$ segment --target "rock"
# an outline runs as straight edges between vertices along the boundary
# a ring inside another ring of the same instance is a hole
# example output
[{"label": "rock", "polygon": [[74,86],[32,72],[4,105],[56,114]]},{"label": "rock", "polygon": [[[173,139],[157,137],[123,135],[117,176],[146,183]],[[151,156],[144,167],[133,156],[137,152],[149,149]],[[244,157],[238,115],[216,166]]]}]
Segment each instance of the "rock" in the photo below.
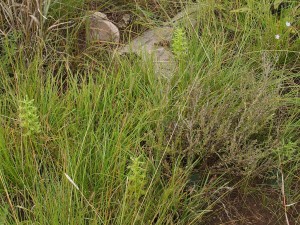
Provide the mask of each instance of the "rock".
[{"label": "rock", "polygon": [[125,53],[135,53],[141,57],[146,60],[148,58],[152,56],[155,68],[155,72],[165,77],[170,77],[173,73],[176,68],[176,64],[173,55],[169,49],[163,45],[171,41],[174,28],[165,26],[165,27],[156,28],[145,32],[140,36],[136,38],[131,42],[127,45],[120,49],[119,50],[119,54],[121,55]]},{"label": "rock", "polygon": [[177,65],[175,61],[174,56],[171,51],[164,47],[158,47],[154,52],[154,57],[155,73],[167,78],[170,78],[173,74],[174,73],[176,68],[177,68]]},{"label": "rock", "polygon": [[193,26],[195,26],[197,22],[197,12],[199,12],[199,7],[197,4],[186,8],[184,10],[180,12],[172,18],[169,22],[166,22],[162,25],[164,26],[177,25],[180,23],[189,24]]},{"label": "rock", "polygon": [[120,40],[120,33],[118,28],[110,21],[109,20],[105,14],[100,12],[93,12],[89,17],[87,27],[87,38],[89,42],[93,42],[110,43],[118,44]]},{"label": "rock", "polygon": [[155,29],[145,31],[144,33],[136,38],[127,45],[120,49],[118,53],[123,53],[132,51],[137,53],[137,52],[146,50],[148,52],[154,50],[155,46],[159,46],[161,44],[159,43],[167,42],[171,41],[174,28],[165,26],[166,27],[153,28]]},{"label": "rock", "polygon": [[126,28],[130,23],[131,19],[131,15],[129,14],[125,14],[121,17],[123,18],[118,22],[118,27],[121,28]]},{"label": "rock", "polygon": [[168,22],[164,23],[162,27],[155,28],[147,31],[142,34],[136,38],[128,44],[118,50],[118,53],[121,55],[127,53],[134,53],[138,55],[142,58],[146,60],[152,57],[154,63],[155,69],[156,74],[169,78],[172,76],[177,68],[177,64],[175,60],[174,56],[171,51],[167,46],[172,40],[173,33],[174,27],[180,24],[180,23],[189,24],[192,26],[196,26],[196,16],[199,8],[194,6],[186,9],[178,14],[174,17]]}]

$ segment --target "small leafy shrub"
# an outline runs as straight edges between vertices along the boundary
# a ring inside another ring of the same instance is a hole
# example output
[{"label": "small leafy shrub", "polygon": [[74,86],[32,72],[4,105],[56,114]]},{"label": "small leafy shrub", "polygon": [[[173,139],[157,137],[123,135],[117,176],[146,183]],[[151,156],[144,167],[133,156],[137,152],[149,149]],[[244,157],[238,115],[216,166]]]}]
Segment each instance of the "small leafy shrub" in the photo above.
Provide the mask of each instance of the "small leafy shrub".
[{"label": "small leafy shrub", "polygon": [[[241,64],[238,65],[238,70],[234,67],[224,69],[211,74],[207,74],[202,77],[201,81],[191,85],[191,93],[188,100],[179,100],[182,102],[188,101],[183,112],[182,119],[178,124],[177,130],[173,138],[178,149],[182,149],[181,153],[178,151],[177,154],[184,154],[191,159],[203,158],[203,161],[210,170],[214,169],[217,173],[226,171],[228,173],[239,176],[243,176],[253,172],[262,165],[267,170],[269,165],[265,156],[270,153],[276,143],[276,139],[269,135],[272,131],[272,125],[277,106],[278,91],[277,87],[271,79],[264,75],[258,76]],[[242,67],[244,72],[240,73]]]}]

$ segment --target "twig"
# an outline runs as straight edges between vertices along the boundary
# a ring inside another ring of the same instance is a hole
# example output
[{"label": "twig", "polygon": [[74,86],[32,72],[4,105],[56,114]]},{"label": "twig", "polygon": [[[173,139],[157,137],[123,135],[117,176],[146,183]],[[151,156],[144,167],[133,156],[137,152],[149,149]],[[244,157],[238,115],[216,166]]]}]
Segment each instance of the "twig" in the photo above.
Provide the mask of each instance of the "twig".
[{"label": "twig", "polygon": [[19,224],[16,212],[11,200],[6,186],[2,173],[2,170],[0,170],[0,179],[6,195],[9,205],[12,211],[12,215],[17,225]]},{"label": "twig", "polygon": [[286,222],[287,225],[290,225],[288,217],[287,210],[286,197],[285,192],[284,177],[282,166],[280,167],[281,177],[281,188],[283,203],[285,216]]},{"label": "twig", "polygon": [[85,196],[83,192],[80,190],[78,186],[70,176],[66,173],[64,173],[64,174],[67,179],[78,191],[83,198],[92,209],[98,217],[102,224],[104,224],[104,222],[100,215],[99,215],[98,211],[89,201]]}]

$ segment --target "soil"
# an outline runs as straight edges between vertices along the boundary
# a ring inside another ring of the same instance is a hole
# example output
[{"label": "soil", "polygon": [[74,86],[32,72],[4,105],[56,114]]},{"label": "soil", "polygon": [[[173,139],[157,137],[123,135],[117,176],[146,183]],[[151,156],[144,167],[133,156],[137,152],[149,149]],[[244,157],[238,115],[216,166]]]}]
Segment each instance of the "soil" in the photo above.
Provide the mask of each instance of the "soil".
[{"label": "soil", "polygon": [[[213,210],[213,213],[209,214],[205,220],[205,224],[216,225],[282,225],[287,224],[280,194],[278,191],[270,190],[268,192],[262,193],[258,196],[259,195],[246,195],[241,193],[237,191],[234,191],[225,198],[218,203]],[[293,208],[289,208],[288,215],[289,225],[295,225],[300,223],[297,218],[300,212],[300,208],[299,205]]]}]

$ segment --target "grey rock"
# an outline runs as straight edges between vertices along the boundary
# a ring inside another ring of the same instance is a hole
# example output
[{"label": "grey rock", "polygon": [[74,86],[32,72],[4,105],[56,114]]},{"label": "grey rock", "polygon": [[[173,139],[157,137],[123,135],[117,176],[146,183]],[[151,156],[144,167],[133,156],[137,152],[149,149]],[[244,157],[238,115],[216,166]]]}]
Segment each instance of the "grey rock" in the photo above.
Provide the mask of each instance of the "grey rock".
[{"label": "grey rock", "polygon": [[180,23],[189,24],[193,26],[195,26],[197,22],[197,12],[199,12],[199,7],[196,3],[195,5],[193,5],[184,9],[184,10],[180,12],[176,15],[169,21],[164,23],[163,25],[166,26],[173,24],[171,25],[177,25]]},{"label": "grey rock", "polygon": [[127,45],[119,49],[119,54],[121,55],[125,53],[135,53],[141,57],[146,60],[148,58],[152,57],[154,64],[155,68],[155,72],[160,75],[166,77],[170,77],[173,73],[176,68],[176,65],[173,54],[171,52],[167,47],[162,46],[162,43],[171,41],[174,28],[167,26],[164,27],[156,28],[145,32],[140,36],[136,38]]},{"label": "grey rock", "polygon": [[125,14],[121,17],[123,18],[118,22],[118,27],[121,28],[126,28],[130,23],[131,19],[131,15],[129,14]]},{"label": "grey rock", "polygon": [[93,42],[110,43],[118,44],[120,40],[120,33],[118,28],[110,21],[109,20],[105,14],[100,12],[95,12],[90,15],[88,19],[87,30],[87,38],[89,42]]},{"label": "grey rock", "polygon": [[117,52],[121,55],[127,53],[134,53],[138,55],[142,58],[146,60],[152,57],[155,68],[156,74],[169,78],[172,76],[177,68],[177,64],[175,58],[170,49],[162,43],[170,43],[172,39],[174,28],[176,26],[180,23],[189,23],[193,26],[197,25],[196,24],[197,7],[190,7],[181,12],[174,17],[168,22],[165,23],[160,27],[148,30],[133,40],[128,44],[120,48]]}]

